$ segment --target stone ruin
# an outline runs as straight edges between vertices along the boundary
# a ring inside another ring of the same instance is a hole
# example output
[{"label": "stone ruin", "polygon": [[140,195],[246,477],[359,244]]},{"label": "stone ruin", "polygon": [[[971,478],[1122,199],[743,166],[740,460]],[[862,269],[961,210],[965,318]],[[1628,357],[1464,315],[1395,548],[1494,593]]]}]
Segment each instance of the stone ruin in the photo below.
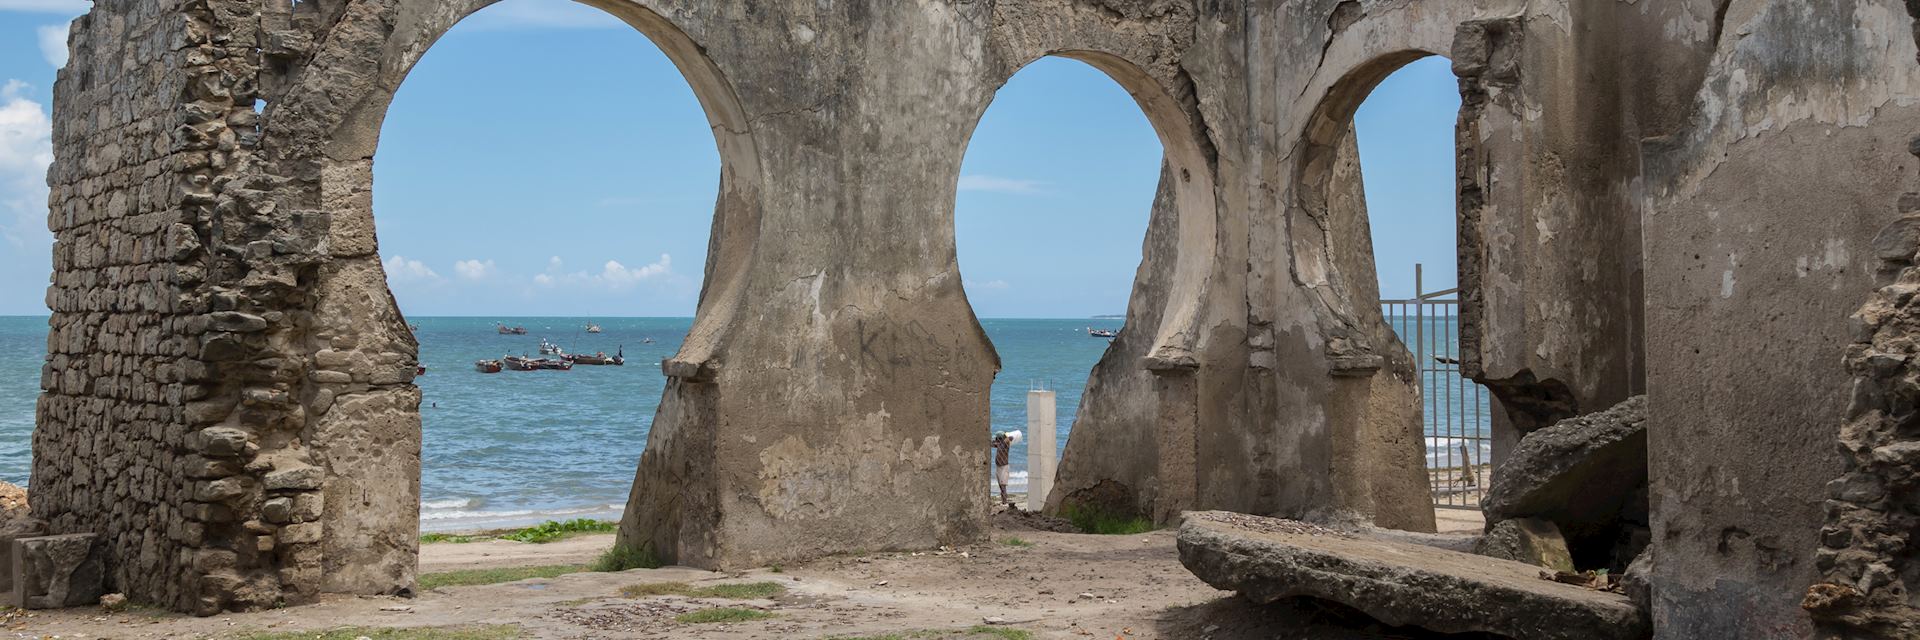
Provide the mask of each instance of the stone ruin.
[{"label": "stone ruin", "polygon": [[[1166,157],[1124,332],[1095,369],[1047,507],[1114,509],[1172,523],[1186,510],[1217,510],[1432,531],[1415,363],[1381,316],[1350,117],[1369,91],[1395,69],[1422,56],[1448,56],[1460,81],[1458,196],[1463,371],[1496,393],[1496,457],[1512,455],[1525,435],[1645,393],[1650,616],[1659,637],[1913,633],[1912,416],[1912,214],[1920,95],[1913,0],[920,0],[583,0],[645,33],[675,62],[707,111],[723,165],[705,281],[692,334],[663,370],[670,379],[636,476],[618,543],[670,562],[721,569],[791,561],[843,551],[925,548],[984,537],[988,389],[999,363],[971,311],[955,264],[952,214],[958,171],[971,131],[999,87],[1024,65],[1049,54],[1087,61],[1132,93],[1162,139]],[[57,82],[49,225],[55,234],[50,331],[35,433],[32,508],[51,534],[93,534],[105,581],[137,601],[200,614],[307,601],[322,593],[403,593],[413,589],[418,549],[420,395],[412,380],[418,347],[386,286],[374,231],[372,165],[385,108],[413,65],[440,36],[490,0],[101,0],[70,29],[71,60]]]}]

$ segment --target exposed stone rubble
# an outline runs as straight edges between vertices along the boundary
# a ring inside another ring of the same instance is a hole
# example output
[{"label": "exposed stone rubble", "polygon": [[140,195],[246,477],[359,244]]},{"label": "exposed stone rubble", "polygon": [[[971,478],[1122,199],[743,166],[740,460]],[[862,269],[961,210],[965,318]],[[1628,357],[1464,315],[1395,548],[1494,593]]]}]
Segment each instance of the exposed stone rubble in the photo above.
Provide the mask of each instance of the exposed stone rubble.
[{"label": "exposed stone rubble", "polygon": [[94,604],[106,593],[107,578],[105,550],[98,536],[89,533],[16,539],[11,546],[14,605],[24,609],[59,608]]},{"label": "exposed stone rubble", "polygon": [[1481,505],[1491,538],[1503,523],[1518,519],[1538,519],[1551,523],[1572,553],[1574,564],[1583,569],[1623,570],[1648,543],[1647,458],[1648,419],[1646,397],[1638,396],[1600,413],[1568,419],[1526,435],[1509,459],[1498,467]]},{"label": "exposed stone rubble", "polygon": [[1257,603],[1271,603],[1286,598],[1305,597],[1333,601],[1358,610],[1387,624],[1416,627],[1444,633],[1482,632],[1532,640],[1642,638],[1649,630],[1637,608],[1624,596],[1541,579],[1538,566],[1360,536],[1340,534],[1278,519],[1255,525],[1242,517],[1229,518],[1215,512],[1190,513],[1177,541],[1182,562],[1192,573],[1217,588],[1234,591]]},{"label": "exposed stone rubble", "polygon": [[[1840,444],[1847,457],[1847,472],[1828,484],[1827,523],[1821,530],[1821,548],[1814,557],[1824,579],[1810,588],[1802,604],[1820,622],[1849,637],[1908,638],[1920,636],[1920,607],[1915,604],[1916,589],[1920,589],[1920,549],[1913,536],[1920,531],[1920,516],[1912,508],[1920,502],[1920,390],[1920,292],[1920,193],[1906,193],[1900,200],[1901,215],[1875,238],[1872,249],[1881,266],[1877,276],[1885,283],[1854,316],[1855,342],[1846,354],[1846,363],[1855,380],[1848,421],[1841,427]],[[1920,156],[1920,136],[1912,148]]]}]

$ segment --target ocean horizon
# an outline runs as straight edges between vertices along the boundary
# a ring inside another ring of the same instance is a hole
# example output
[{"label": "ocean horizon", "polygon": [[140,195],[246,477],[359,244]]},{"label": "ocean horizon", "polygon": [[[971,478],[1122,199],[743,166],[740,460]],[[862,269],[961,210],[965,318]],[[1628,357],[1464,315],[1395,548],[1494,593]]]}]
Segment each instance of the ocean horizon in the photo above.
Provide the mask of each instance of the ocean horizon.
[{"label": "ocean horizon", "polygon": [[[561,316],[474,316],[410,316],[421,345],[420,362],[429,372],[415,380],[423,395],[421,410],[423,428],[421,525],[424,531],[451,531],[522,526],[552,519],[619,517],[666,382],[658,363],[676,353],[693,319],[689,317]],[[1003,362],[991,388],[990,431],[1026,430],[1025,392],[1039,386],[1056,391],[1056,452],[1063,452],[1090,372],[1110,342],[1087,336],[1086,327],[1119,329],[1119,319],[1078,318],[983,318],[979,320]],[[26,486],[31,466],[31,435],[46,344],[46,316],[0,316],[0,479]],[[570,371],[478,373],[472,363],[505,355],[535,354],[543,337],[574,353],[624,352],[626,366],[579,366]],[[1429,419],[1427,444],[1431,462],[1461,442]],[[1025,491],[1028,436],[1014,446],[1011,490]],[[500,335],[495,323],[526,326],[527,335]],[[1446,396],[1429,393],[1430,418]],[[1448,328],[1451,318],[1428,318],[1436,331]],[[586,333],[587,322],[601,325],[602,333]],[[1435,378],[1430,384],[1460,383]]]}]

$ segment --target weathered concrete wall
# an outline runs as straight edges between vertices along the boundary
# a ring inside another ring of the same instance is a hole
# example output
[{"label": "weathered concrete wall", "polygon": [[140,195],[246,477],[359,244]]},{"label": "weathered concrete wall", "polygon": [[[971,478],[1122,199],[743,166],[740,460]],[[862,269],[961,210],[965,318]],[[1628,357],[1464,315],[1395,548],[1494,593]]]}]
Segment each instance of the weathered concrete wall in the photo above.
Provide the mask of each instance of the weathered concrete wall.
[{"label": "weathered concrete wall", "polygon": [[1896,0],[1735,0],[1725,7],[1712,65],[1683,132],[1648,150],[1646,240],[1648,385],[1655,428],[1650,437],[1653,514],[1655,622],[1662,637],[1801,637],[1814,632],[1799,599],[1830,560],[1820,560],[1822,509],[1827,483],[1842,474],[1834,437],[1847,407],[1850,380],[1842,358],[1857,337],[1846,320],[1867,298],[1879,265],[1871,241],[1896,215],[1897,194],[1912,190],[1914,162],[1906,143],[1920,127],[1920,74],[1909,12]]},{"label": "weathered concrete wall", "polygon": [[1528,3],[1524,11],[1463,25],[1455,45],[1454,69],[1463,79],[1459,162],[1463,372],[1490,387],[1501,409],[1495,423],[1495,461],[1503,459],[1520,435],[1563,419],[1607,408],[1644,390],[1640,169],[1639,140],[1673,131],[1677,109],[1698,85],[1712,33],[1713,5],[1703,0],[1631,3],[1559,0]]}]

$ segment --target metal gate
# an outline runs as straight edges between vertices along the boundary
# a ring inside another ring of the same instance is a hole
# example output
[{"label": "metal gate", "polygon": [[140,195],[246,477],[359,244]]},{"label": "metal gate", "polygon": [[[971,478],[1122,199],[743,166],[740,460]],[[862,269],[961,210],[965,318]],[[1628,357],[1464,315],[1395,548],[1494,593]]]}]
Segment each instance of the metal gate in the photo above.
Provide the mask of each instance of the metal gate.
[{"label": "metal gate", "polygon": [[1422,395],[1427,470],[1435,506],[1478,510],[1491,470],[1491,410],[1488,393],[1482,386],[1462,376],[1459,358],[1459,288],[1428,292],[1424,290],[1422,265],[1415,265],[1415,298],[1403,300],[1380,300],[1384,316],[1414,356]]}]

